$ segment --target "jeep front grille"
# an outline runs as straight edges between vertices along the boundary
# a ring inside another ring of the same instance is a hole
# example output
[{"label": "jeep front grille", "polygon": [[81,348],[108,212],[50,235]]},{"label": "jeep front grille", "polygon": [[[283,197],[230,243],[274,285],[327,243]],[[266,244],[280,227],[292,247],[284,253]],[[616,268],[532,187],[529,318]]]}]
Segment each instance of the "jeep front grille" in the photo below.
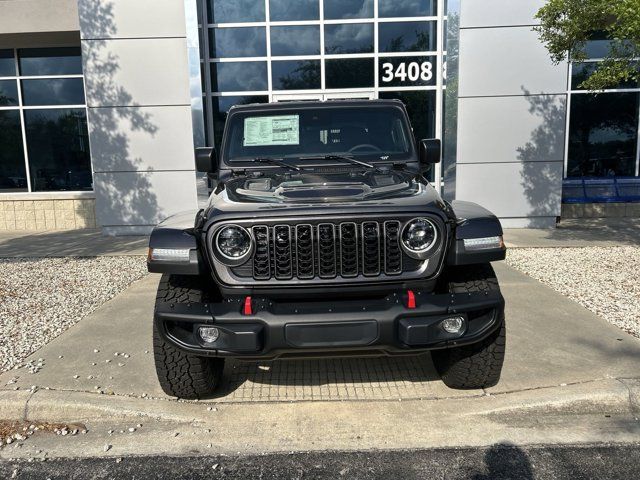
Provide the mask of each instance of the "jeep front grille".
[{"label": "jeep front grille", "polygon": [[255,243],[256,241],[252,277],[256,280],[287,280],[292,279],[309,280],[314,278],[329,279],[340,277],[351,278],[359,276],[398,275],[402,273],[402,262],[403,256],[400,246],[400,222],[395,220],[381,222],[375,221],[287,225],[259,225],[252,227]]}]

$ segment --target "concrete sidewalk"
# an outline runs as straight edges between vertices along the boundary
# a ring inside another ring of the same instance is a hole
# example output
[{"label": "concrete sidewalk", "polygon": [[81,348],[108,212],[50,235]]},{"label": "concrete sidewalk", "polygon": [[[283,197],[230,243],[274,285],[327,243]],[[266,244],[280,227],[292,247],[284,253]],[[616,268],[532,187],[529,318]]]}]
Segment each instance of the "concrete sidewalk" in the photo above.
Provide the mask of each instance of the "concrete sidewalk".
[{"label": "concrete sidewalk", "polygon": [[[506,438],[525,443],[543,442],[545,438],[568,441],[619,441],[640,440],[640,381],[640,342],[536,281],[500,263],[496,267],[507,303],[508,334],[507,355],[501,383],[487,392],[450,390],[439,380],[428,355],[402,359],[337,359],[251,363],[229,362],[225,371],[225,383],[221,396],[203,402],[185,402],[167,398],[160,390],[155,376],[151,343],[151,323],[156,275],[141,280],[32,356],[43,359],[46,365],[37,375],[23,369],[9,371],[0,376],[0,417],[61,421],[83,421],[103,426],[151,420],[164,432],[207,426],[208,433],[202,437],[221,451],[255,452],[329,448],[413,448],[450,445],[483,445]],[[148,453],[166,450],[149,430],[145,448],[122,439],[123,452]],[[189,451],[189,441],[170,442],[172,449]]]}]

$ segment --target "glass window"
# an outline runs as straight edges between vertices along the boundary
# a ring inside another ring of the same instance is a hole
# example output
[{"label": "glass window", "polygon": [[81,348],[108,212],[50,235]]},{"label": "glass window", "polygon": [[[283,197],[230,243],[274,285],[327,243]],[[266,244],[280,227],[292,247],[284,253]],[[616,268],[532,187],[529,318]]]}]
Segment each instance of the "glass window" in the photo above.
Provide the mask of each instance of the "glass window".
[{"label": "glass window", "polygon": [[379,17],[383,18],[388,17],[404,17],[427,16],[432,16],[436,15],[436,0],[379,0]]},{"label": "glass window", "polygon": [[266,36],[265,27],[243,27],[239,28],[220,28],[210,29],[210,55],[212,58],[235,57],[255,57],[266,56]]},{"label": "glass window", "polygon": [[58,79],[31,79],[22,81],[22,92],[24,105],[30,106],[49,105],[81,105],[85,103],[84,89],[82,78],[60,78]]},{"label": "glass window", "polygon": [[226,96],[224,97],[214,97],[212,98],[215,145],[216,149],[219,151],[227,115],[230,108],[235,105],[243,105],[255,103],[268,103],[268,96]]},{"label": "glass window", "polygon": [[76,47],[66,47],[64,48],[45,48],[23,49],[18,50],[20,74],[24,76],[55,75],[64,75],[83,74],[80,48]]},{"label": "glass window", "polygon": [[[571,90],[580,90],[579,85],[588,78],[595,70],[599,62],[587,62],[580,64],[575,63],[572,65],[572,69]],[[625,82],[621,82],[618,86],[611,87],[612,89],[619,88],[638,88],[640,85],[637,81],[629,80]]]},{"label": "glass window", "polygon": [[258,91],[267,90],[268,86],[267,77],[267,62],[226,62],[224,63],[211,63],[211,69],[212,89],[219,92],[228,91]]},{"label": "glass window", "polygon": [[327,59],[325,63],[326,88],[348,88],[371,87],[374,85],[374,58],[350,58],[348,59]]},{"label": "glass window", "polygon": [[289,0],[270,0],[270,20],[275,21],[315,20],[319,20],[319,0],[297,0],[293,1]]},{"label": "glass window", "polygon": [[85,108],[81,109],[62,109],[24,110],[27,143],[32,191],[87,190],[92,189],[92,179],[86,116]]},{"label": "glass window", "polygon": [[341,19],[364,18],[372,18],[374,13],[374,0],[324,0],[324,19]]},{"label": "glass window", "polygon": [[208,0],[208,19],[209,23],[228,23],[251,22],[258,22],[265,21],[265,5],[263,1],[259,0]]},{"label": "glass window", "polygon": [[0,80],[0,106],[15,106],[19,104],[17,84],[17,80]]},{"label": "glass window", "polygon": [[15,66],[15,62],[13,54],[13,50],[0,50],[0,77],[12,76],[16,76]]},{"label": "glass window", "polygon": [[435,22],[390,22],[379,24],[379,52],[427,51],[435,51],[437,47],[436,42],[436,26]]},{"label": "glass window", "polygon": [[6,110],[0,112],[0,192],[14,192],[27,191],[27,184],[22,135],[20,123],[20,115],[18,110]]},{"label": "glass window", "polygon": [[271,27],[271,55],[276,56],[305,55],[316,55],[320,54],[320,33],[319,26],[313,25],[309,26],[277,26]]},{"label": "glass window", "polygon": [[635,172],[638,126],[639,93],[608,93],[599,95],[587,94],[575,94],[571,96],[568,162],[567,177],[594,176],[602,177],[611,176],[634,176]]},{"label": "glass window", "polygon": [[433,56],[421,57],[414,57],[395,57],[379,58],[379,86],[383,87],[412,86],[425,86],[436,85],[437,78],[437,57]]},{"label": "glass window", "polygon": [[374,34],[374,25],[368,23],[364,24],[333,24],[325,25],[325,54],[331,54],[356,53],[369,53],[373,52]]},{"label": "glass window", "polygon": [[294,60],[292,61],[276,61],[272,62],[272,82],[274,90],[296,90],[317,89],[321,88],[320,67],[320,60]]}]

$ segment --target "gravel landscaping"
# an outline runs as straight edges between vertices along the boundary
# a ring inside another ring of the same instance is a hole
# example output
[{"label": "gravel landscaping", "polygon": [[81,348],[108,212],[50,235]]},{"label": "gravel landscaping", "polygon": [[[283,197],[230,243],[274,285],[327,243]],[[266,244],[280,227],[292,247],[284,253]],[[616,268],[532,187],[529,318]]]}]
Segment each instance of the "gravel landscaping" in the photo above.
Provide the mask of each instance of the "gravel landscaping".
[{"label": "gravel landscaping", "polygon": [[640,247],[586,247],[582,248],[513,248],[508,251],[507,264],[536,279],[573,300],[625,331],[640,338]]},{"label": "gravel landscaping", "polygon": [[[19,366],[26,357],[46,344],[101,305],[121,292],[134,281],[147,274],[145,258],[138,256],[117,257],[0,259],[0,348],[0,372]],[[38,369],[37,361],[28,367]]]}]

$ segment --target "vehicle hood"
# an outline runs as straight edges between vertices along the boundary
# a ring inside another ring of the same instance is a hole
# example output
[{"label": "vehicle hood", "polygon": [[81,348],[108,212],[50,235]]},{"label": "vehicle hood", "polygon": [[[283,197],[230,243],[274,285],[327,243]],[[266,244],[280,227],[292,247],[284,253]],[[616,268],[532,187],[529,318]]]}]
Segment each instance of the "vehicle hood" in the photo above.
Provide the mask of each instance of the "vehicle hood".
[{"label": "vehicle hood", "polygon": [[233,178],[219,187],[209,200],[209,210],[213,213],[281,212],[285,210],[320,210],[324,213],[336,209],[341,210],[353,208],[384,207],[394,208],[405,207],[422,207],[431,206],[443,209],[444,205],[440,197],[433,187],[421,176],[409,171],[391,170],[383,172],[353,170],[340,172],[327,172],[263,173]]}]

